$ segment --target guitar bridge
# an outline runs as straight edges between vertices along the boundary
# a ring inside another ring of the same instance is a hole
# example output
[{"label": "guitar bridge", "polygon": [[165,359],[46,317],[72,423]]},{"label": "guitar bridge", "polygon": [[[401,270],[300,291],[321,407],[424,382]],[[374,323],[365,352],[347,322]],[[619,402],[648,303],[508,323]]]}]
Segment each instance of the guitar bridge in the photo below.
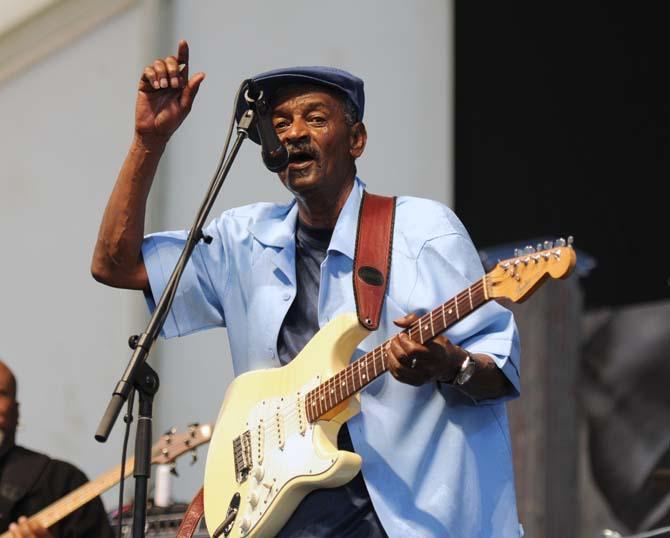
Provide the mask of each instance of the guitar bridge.
[{"label": "guitar bridge", "polygon": [[235,467],[236,479],[239,484],[245,481],[253,465],[252,456],[251,432],[247,430],[241,435],[237,437],[233,440],[233,447]]}]

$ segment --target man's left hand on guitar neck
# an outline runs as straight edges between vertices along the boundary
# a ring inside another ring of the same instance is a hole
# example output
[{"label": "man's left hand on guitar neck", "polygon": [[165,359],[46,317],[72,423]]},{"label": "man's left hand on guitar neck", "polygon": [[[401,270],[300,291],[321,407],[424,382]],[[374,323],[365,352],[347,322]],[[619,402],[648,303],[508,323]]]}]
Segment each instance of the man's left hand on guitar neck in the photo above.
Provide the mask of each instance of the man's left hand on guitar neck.
[{"label": "man's left hand on guitar neck", "polygon": [[12,538],[53,538],[53,535],[46,529],[37,523],[35,522],[31,522],[24,516],[19,518],[17,523],[11,523],[8,530],[11,534]]},{"label": "man's left hand on guitar neck", "polygon": [[[403,332],[392,338],[386,349],[388,356],[388,369],[396,380],[415,386],[419,386],[429,382],[436,382],[453,384],[476,400],[495,398],[509,394],[512,389],[511,383],[490,357],[484,354],[471,354],[461,347],[454,344],[441,335],[424,344],[411,339],[407,333]],[[461,385],[454,383],[457,376],[468,357],[476,363],[472,377]],[[419,318],[413,313],[393,321],[398,327],[407,328]]]}]

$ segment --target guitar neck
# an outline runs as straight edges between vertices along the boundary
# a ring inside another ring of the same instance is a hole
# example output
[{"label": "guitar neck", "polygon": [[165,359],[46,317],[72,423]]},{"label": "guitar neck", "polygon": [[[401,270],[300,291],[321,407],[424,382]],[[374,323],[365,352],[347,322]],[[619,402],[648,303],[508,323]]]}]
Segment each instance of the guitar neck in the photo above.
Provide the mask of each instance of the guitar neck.
[{"label": "guitar neck", "polygon": [[[38,523],[45,528],[48,528],[69,515],[73,512],[118,483],[121,477],[121,467],[119,465],[100,476],[94,480],[87,483],[74,490],[65,496],[38,512],[29,518],[30,521]],[[125,468],[125,478],[129,477],[133,472],[134,468],[134,458],[128,458]],[[11,534],[9,532],[1,534],[0,538],[11,538]]]},{"label": "guitar neck", "polygon": [[[317,387],[306,394],[305,399],[308,421],[313,422],[323,416],[388,370],[387,355],[385,349],[390,339],[361,357]],[[448,301],[420,318],[404,331],[414,340],[423,343],[430,340],[489,300],[486,278],[484,277]]]}]

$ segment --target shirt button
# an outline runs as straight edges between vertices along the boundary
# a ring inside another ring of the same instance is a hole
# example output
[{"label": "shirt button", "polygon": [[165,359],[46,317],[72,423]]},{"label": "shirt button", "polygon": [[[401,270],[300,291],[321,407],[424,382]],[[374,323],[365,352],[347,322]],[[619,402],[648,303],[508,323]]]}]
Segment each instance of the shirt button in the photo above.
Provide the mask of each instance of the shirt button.
[{"label": "shirt button", "polygon": [[282,296],[282,297],[284,301],[288,301],[290,299],[291,295],[289,292],[284,292]]}]

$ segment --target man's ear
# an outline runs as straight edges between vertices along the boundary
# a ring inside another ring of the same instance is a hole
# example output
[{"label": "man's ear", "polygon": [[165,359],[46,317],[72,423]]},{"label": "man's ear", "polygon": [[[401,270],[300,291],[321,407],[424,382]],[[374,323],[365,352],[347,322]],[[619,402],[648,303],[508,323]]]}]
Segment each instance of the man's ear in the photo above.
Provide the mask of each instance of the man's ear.
[{"label": "man's ear", "polygon": [[355,159],[362,155],[366,145],[367,139],[367,132],[365,126],[362,122],[356,122],[350,129],[350,154]]}]

